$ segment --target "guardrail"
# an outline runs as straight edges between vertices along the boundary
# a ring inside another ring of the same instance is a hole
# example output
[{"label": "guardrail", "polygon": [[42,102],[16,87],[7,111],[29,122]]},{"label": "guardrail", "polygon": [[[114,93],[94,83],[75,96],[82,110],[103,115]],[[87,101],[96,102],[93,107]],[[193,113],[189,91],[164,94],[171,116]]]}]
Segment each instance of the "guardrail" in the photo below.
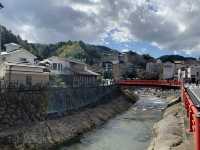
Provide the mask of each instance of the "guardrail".
[{"label": "guardrail", "polygon": [[192,133],[193,133],[194,137],[195,150],[200,150],[200,106],[200,102],[196,96],[190,89],[183,87],[182,88],[182,100],[184,104],[184,106],[186,110],[187,116],[189,120],[189,127],[188,131]]},{"label": "guardrail", "polygon": [[140,86],[159,86],[174,87],[179,87],[177,88],[181,87],[182,82],[178,80],[120,80],[116,82],[118,83],[117,84],[121,85],[125,85]]}]

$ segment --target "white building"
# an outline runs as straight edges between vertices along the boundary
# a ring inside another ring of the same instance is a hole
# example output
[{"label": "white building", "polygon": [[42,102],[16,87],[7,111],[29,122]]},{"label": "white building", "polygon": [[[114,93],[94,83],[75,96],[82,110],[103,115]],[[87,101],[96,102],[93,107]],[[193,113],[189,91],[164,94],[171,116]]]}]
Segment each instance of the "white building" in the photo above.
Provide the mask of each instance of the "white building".
[{"label": "white building", "polygon": [[175,65],[176,64],[169,62],[165,62],[167,63],[163,63],[163,79],[173,79],[175,74],[175,68],[176,70]]},{"label": "white building", "polygon": [[67,62],[65,58],[61,58],[53,56],[54,57],[51,57],[40,62],[38,63],[43,65],[45,65],[51,70],[51,74],[54,75],[65,75],[70,74],[70,64],[68,60]]},{"label": "white building", "polygon": [[[179,79],[182,75],[182,78],[184,74],[186,74],[186,73],[184,61],[174,61],[175,67],[175,73],[174,78],[177,79]],[[185,76],[184,78],[186,78],[186,75]]]},{"label": "white building", "polygon": [[19,45],[14,43],[8,43],[10,44],[5,44],[6,50],[5,52],[1,52],[0,55],[0,62],[6,62],[15,63],[19,64],[17,63],[35,64],[35,59],[36,61],[37,57],[28,51],[23,48]]},{"label": "white building", "polygon": [[200,66],[191,66],[187,68],[188,76],[187,76],[189,80],[189,81],[194,82],[196,82],[200,80]]},{"label": "white building", "polygon": [[179,68],[177,72],[178,72],[178,73],[177,77],[178,75],[177,79],[180,80],[185,80],[183,81],[187,80],[188,75],[187,68],[183,67],[181,68]]},{"label": "white building", "polygon": [[58,57],[54,56],[53,56],[49,58],[44,60],[39,63],[40,64],[42,65],[43,64],[47,65],[51,71],[51,74],[54,75],[68,75],[72,73],[73,72],[78,72],[82,73],[87,74],[87,73],[91,75],[98,75],[98,74],[88,69],[87,65],[85,63],[75,60],[63,58]]},{"label": "white building", "polygon": [[41,65],[43,65],[50,69],[50,75],[54,76],[59,76],[63,78],[65,83],[68,85],[78,86],[87,84],[87,85],[96,83],[97,81],[97,77],[100,75],[88,69],[87,65],[86,64],[79,61],[63,58],[55,57],[57,56],[53,56],[49,58],[44,60],[39,63]]}]

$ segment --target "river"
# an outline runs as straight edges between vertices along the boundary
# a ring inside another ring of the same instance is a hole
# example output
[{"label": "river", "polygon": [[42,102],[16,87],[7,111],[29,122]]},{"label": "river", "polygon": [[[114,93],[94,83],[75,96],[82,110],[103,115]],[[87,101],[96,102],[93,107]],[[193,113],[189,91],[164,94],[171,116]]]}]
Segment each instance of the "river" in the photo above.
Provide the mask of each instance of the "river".
[{"label": "river", "polygon": [[156,97],[149,97],[145,96],[147,97],[142,97],[128,110],[122,114],[119,115],[112,119],[102,126],[86,134],[81,137],[79,142],[75,143],[70,146],[63,146],[58,150],[146,150],[150,142],[152,135],[152,128],[155,122],[156,122],[161,118],[162,112],[161,110],[166,107],[165,101],[161,99]]}]

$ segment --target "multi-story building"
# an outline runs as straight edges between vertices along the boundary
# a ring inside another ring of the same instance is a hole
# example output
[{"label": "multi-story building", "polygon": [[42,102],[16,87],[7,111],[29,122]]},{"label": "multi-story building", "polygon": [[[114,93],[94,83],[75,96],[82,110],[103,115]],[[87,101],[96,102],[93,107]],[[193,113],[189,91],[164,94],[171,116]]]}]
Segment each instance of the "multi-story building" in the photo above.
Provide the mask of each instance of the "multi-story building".
[{"label": "multi-story building", "polygon": [[148,62],[146,65],[146,72],[152,73],[156,73],[154,72],[158,73],[162,72],[162,63],[159,61],[155,62]]},{"label": "multi-story building", "polygon": [[189,82],[194,82],[192,83],[197,82],[199,82],[200,80],[200,66],[192,65],[193,66],[189,66],[187,69],[187,75],[188,73],[187,77]]},{"label": "multi-story building", "polygon": [[163,64],[163,69],[162,78],[165,79],[173,79],[174,78],[176,67],[175,69],[175,64],[171,62],[166,62],[164,63]]},{"label": "multi-story building", "polygon": [[178,72],[178,74],[177,79],[180,80],[186,81],[188,76],[187,68],[185,67],[181,67],[183,68],[179,68],[177,72]]},{"label": "multi-story building", "polygon": [[174,61],[175,67],[175,72],[174,77],[175,79],[179,79],[180,77],[180,75],[184,75],[184,72],[186,72],[185,69],[186,65],[185,67],[185,62],[183,61]]}]

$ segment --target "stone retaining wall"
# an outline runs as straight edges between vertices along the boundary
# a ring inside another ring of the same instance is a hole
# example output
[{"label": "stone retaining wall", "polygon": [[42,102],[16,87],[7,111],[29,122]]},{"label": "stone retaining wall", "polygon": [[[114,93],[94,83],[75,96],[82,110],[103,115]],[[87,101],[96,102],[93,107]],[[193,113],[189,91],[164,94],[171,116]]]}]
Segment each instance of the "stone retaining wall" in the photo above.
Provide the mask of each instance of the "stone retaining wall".
[{"label": "stone retaining wall", "polygon": [[66,112],[78,110],[84,107],[91,105],[96,105],[100,103],[103,103],[111,101],[113,95],[121,92],[117,86],[107,86],[105,87],[88,87],[66,88],[59,88],[61,89],[56,88],[36,90],[22,90],[16,89],[0,91],[0,131],[7,128],[14,127],[23,126],[29,124],[46,120],[48,117],[50,112],[62,113],[64,115]]},{"label": "stone retaining wall", "polygon": [[47,105],[47,93],[44,91],[5,91],[0,93],[0,130],[14,126],[19,126],[33,122],[39,121],[43,121],[46,117]]},{"label": "stone retaining wall", "polygon": [[89,105],[93,105],[110,101],[114,93],[115,94],[116,94],[120,92],[120,88],[119,90],[118,86],[112,85],[110,86],[102,86],[82,87],[78,87],[70,88],[72,87],[62,88],[52,88],[48,90],[48,113],[60,113],[67,112],[75,110],[79,110],[81,108],[85,107]]}]

